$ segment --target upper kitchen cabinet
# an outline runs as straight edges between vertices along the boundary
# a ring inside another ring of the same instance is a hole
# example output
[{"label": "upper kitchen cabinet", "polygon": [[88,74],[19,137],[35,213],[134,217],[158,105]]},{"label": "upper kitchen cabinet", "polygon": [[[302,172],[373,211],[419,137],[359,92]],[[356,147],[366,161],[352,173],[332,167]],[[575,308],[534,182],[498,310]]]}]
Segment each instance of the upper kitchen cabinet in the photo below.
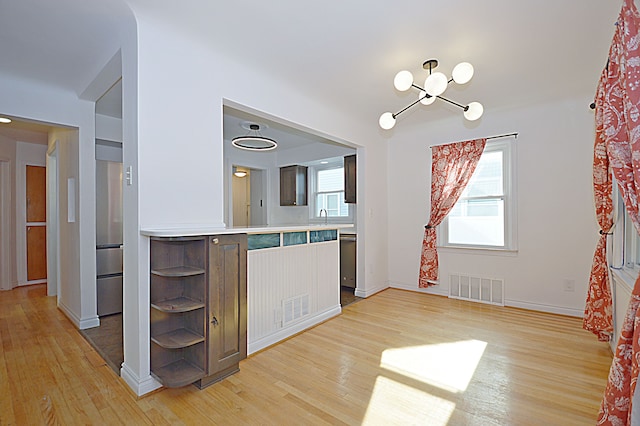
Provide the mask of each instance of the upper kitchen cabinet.
[{"label": "upper kitchen cabinet", "polygon": [[349,203],[356,204],[356,155],[344,156],[344,173],[345,203]]},{"label": "upper kitchen cabinet", "polygon": [[280,169],[280,206],[307,206],[307,166],[293,165],[292,166],[282,167]]}]

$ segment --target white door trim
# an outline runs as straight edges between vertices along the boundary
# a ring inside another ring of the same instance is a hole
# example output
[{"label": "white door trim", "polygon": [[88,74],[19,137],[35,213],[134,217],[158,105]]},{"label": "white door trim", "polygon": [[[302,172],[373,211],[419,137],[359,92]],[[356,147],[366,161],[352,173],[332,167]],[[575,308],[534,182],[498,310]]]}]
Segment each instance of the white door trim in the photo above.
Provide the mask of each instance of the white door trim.
[{"label": "white door trim", "polygon": [[0,158],[0,290],[10,290],[13,286],[11,280],[11,267],[12,263],[11,254],[13,251],[11,248],[11,195],[10,160],[6,159]]},{"label": "white door trim", "polygon": [[47,188],[47,216],[46,220],[47,232],[47,296],[57,296],[60,278],[59,247],[59,184],[58,161],[58,145],[59,141],[55,140],[51,145],[47,153],[46,164]]}]

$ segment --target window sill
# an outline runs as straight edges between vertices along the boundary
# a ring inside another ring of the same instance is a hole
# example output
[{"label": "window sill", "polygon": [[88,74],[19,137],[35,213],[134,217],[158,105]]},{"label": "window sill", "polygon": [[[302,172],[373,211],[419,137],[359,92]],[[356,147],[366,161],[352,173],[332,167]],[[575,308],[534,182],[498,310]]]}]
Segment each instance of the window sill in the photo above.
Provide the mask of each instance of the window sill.
[{"label": "window sill", "polygon": [[353,224],[354,222],[353,220],[347,217],[342,218],[338,219],[334,217],[331,217],[327,220],[323,219],[325,218],[320,219],[316,218],[317,219],[311,219],[309,220],[309,224],[321,225],[328,224]]},{"label": "window sill", "polygon": [[437,248],[440,253],[472,254],[477,255],[502,256],[511,257],[515,257],[519,254],[517,249],[508,249],[496,248],[480,247],[458,246],[438,246]]},{"label": "window sill", "polygon": [[[618,269],[618,268],[609,267],[611,274],[616,280],[617,282],[626,286],[628,291],[631,292],[634,286],[638,271],[630,270],[626,268],[622,268]],[[636,277],[633,277],[635,273]]]}]

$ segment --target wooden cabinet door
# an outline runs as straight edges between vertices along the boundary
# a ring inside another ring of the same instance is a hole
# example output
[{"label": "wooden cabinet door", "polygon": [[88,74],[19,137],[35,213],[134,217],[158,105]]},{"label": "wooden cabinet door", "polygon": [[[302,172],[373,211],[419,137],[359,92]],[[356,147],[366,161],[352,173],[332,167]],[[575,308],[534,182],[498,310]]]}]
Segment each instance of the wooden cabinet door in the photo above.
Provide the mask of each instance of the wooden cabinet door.
[{"label": "wooden cabinet door", "polygon": [[356,203],[356,155],[344,156],[344,168],[345,190],[345,203]]},{"label": "wooden cabinet door", "polygon": [[289,166],[280,168],[280,206],[292,206],[296,204],[296,170],[295,166]]},{"label": "wooden cabinet door", "polygon": [[46,270],[47,266],[46,253],[46,210],[46,168],[42,166],[26,166],[26,223],[27,267],[27,281],[46,279]]},{"label": "wooden cabinet door", "polygon": [[208,304],[209,308],[208,325],[208,376],[227,370],[229,374],[237,370],[239,361],[246,358],[247,350],[247,310],[246,306],[247,292],[246,269],[247,238],[245,234],[213,236],[209,238],[209,293]]},{"label": "wooden cabinet door", "polygon": [[302,166],[294,165],[280,168],[280,206],[302,206],[307,205],[307,166]]}]

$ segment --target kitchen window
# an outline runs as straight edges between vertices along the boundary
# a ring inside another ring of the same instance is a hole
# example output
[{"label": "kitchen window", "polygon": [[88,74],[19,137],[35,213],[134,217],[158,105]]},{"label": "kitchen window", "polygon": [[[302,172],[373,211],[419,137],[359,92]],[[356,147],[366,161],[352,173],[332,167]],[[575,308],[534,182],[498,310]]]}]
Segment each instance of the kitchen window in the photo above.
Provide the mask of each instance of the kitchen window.
[{"label": "kitchen window", "polygon": [[479,248],[509,250],[514,250],[516,245],[515,236],[515,204],[513,190],[513,148],[510,141],[488,142],[470,181],[456,204],[439,227],[441,246],[448,247]]},{"label": "kitchen window", "polygon": [[[324,209],[326,211],[329,218],[350,218],[351,216],[349,205],[344,202],[344,169],[342,164],[333,163],[312,168],[312,175],[311,184],[313,196],[312,219],[321,219],[320,211]],[[324,218],[324,212],[322,212],[322,218]]]}]

